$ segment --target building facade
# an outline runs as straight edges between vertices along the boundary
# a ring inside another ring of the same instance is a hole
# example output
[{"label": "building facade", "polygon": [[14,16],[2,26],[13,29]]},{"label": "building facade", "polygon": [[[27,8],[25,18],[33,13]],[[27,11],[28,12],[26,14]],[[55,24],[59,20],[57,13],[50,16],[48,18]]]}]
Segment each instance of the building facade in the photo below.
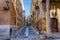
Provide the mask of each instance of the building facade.
[{"label": "building facade", "polygon": [[24,26],[24,11],[25,13],[24,8],[23,0],[17,0],[19,1],[16,0],[16,16],[17,14],[16,18],[17,16],[16,25],[23,26]]},{"label": "building facade", "polygon": [[0,0],[0,25],[9,25],[9,27],[10,27],[14,30],[12,31],[16,30],[21,27],[24,26],[24,8],[23,1],[21,0]]},{"label": "building facade", "polygon": [[0,25],[6,25],[10,24],[10,12],[11,14],[10,2],[8,0],[8,2],[5,0],[0,0]]},{"label": "building facade", "polygon": [[[59,21],[60,17],[59,14],[60,14],[59,10],[60,11],[60,1],[59,0],[41,0],[40,1],[38,0],[37,3],[34,0],[32,0],[32,4],[31,4],[31,21],[33,21],[31,22],[32,24],[34,23],[34,27],[42,31],[45,31],[50,33],[50,32],[60,32],[60,20]],[[35,19],[33,20],[33,19]],[[33,5],[34,4],[34,5]],[[37,5],[37,6],[36,5]],[[36,8],[36,9],[35,8]],[[34,21],[34,22],[33,22]],[[33,22],[33,23],[32,22]],[[33,25],[32,26],[33,26]]]},{"label": "building facade", "polygon": [[31,9],[30,13],[31,21],[31,25],[36,29],[40,28],[39,27],[38,25],[42,26],[38,23],[39,18],[38,18],[40,13],[39,10],[39,5],[41,0],[36,1],[38,0],[32,0]]}]

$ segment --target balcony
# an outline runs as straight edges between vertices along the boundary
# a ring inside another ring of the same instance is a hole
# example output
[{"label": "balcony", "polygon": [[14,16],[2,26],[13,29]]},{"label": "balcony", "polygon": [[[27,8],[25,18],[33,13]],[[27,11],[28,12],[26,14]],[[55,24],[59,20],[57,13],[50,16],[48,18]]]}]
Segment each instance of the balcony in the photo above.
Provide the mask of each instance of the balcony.
[{"label": "balcony", "polygon": [[[60,0],[50,0],[50,2],[60,2]],[[46,0],[42,0],[42,2],[46,2]]]},{"label": "balcony", "polygon": [[6,7],[4,7],[4,11],[5,9],[6,11],[10,9],[9,5],[9,1],[6,1]]},{"label": "balcony", "polygon": [[6,11],[10,9],[10,7],[4,7],[4,11],[5,9]]},{"label": "balcony", "polygon": [[37,5],[36,4],[35,9],[39,9],[39,6]]}]

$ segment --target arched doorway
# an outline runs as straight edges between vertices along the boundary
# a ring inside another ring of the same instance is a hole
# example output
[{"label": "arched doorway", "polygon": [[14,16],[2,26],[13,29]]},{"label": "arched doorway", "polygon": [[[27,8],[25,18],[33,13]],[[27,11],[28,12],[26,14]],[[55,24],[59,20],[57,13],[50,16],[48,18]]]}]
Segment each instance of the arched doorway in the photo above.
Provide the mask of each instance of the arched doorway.
[{"label": "arched doorway", "polygon": [[51,18],[51,32],[58,32],[58,20],[55,18]]}]

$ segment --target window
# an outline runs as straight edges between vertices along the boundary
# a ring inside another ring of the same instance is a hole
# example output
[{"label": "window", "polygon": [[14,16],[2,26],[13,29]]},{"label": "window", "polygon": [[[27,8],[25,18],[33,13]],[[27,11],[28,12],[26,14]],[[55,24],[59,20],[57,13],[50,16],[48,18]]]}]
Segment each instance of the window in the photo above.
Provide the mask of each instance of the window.
[{"label": "window", "polygon": [[33,10],[33,17],[35,15]]},{"label": "window", "polygon": [[57,11],[56,13],[57,8],[56,10],[56,5],[51,5],[50,10],[51,8],[50,12],[50,16],[55,17],[57,16]]}]

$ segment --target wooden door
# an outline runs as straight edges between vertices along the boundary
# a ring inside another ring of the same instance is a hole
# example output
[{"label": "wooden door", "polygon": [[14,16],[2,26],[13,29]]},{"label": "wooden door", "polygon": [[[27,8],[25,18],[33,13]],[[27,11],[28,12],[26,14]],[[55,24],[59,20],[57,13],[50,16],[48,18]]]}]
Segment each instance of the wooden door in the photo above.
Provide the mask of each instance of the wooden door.
[{"label": "wooden door", "polygon": [[58,23],[56,18],[51,18],[51,32],[58,32]]}]

